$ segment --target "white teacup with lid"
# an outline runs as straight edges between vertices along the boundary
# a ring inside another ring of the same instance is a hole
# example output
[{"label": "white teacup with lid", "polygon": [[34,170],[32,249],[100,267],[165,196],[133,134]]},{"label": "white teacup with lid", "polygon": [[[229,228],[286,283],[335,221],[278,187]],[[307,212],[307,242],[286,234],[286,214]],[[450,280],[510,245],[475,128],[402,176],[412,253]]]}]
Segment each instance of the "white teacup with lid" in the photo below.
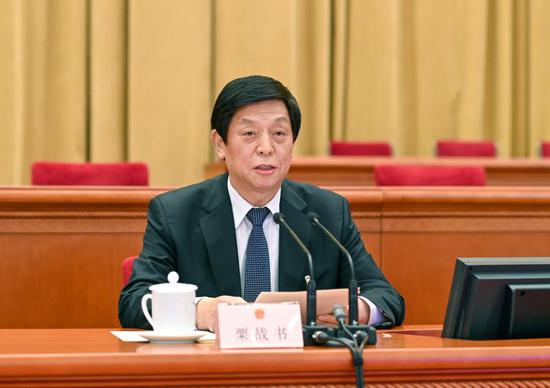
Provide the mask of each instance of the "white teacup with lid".
[{"label": "white teacup with lid", "polygon": [[[195,292],[198,286],[191,284],[178,283],[179,277],[177,272],[172,271],[168,275],[168,283],[157,284],[149,287],[152,293],[142,296],[142,309],[145,316],[148,321],[152,326],[155,332],[172,333],[190,332],[195,330]],[[147,299],[151,299],[152,314],[150,314],[147,305]]]}]

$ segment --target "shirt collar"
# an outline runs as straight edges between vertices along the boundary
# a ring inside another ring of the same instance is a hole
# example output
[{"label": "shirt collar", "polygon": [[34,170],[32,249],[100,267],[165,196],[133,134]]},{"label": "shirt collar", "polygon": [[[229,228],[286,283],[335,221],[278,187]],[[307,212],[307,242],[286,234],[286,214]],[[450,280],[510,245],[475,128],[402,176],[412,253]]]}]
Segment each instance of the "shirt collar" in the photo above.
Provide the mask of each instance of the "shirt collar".
[{"label": "shirt collar", "polygon": [[[254,206],[246,201],[236,190],[233,186],[232,186],[230,176],[227,181],[227,186],[233,212],[235,230],[236,230],[243,221],[250,209],[254,207]],[[270,211],[272,215],[278,212],[280,208],[280,204],[281,188],[279,188],[274,197],[265,205]]]}]

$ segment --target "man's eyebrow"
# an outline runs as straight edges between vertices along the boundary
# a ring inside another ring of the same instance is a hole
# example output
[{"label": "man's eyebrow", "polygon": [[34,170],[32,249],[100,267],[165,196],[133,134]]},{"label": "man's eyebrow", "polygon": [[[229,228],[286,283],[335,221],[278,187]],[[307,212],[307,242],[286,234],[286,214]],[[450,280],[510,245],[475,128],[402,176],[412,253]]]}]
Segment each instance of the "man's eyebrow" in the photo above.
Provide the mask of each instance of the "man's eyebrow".
[{"label": "man's eyebrow", "polygon": [[[245,125],[252,124],[256,122],[256,120],[251,119],[244,117],[238,121],[239,126],[240,125]],[[273,120],[278,123],[290,123],[289,118],[283,115],[279,116]]]},{"label": "man's eyebrow", "polygon": [[250,124],[254,122],[255,121],[247,118],[242,118],[237,122],[240,124]]}]

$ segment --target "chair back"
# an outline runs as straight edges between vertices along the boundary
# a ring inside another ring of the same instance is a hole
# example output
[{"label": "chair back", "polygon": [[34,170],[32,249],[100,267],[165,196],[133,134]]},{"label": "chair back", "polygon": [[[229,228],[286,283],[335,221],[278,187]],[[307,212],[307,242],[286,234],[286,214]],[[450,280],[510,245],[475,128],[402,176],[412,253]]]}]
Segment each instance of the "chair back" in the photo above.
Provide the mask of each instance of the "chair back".
[{"label": "chair back", "polygon": [[375,183],[379,186],[482,186],[486,185],[486,177],[484,168],[480,166],[455,166],[399,165],[375,165],[374,170]]},{"label": "chair back", "polygon": [[550,142],[541,141],[540,155],[545,158],[547,157],[550,157]]},{"label": "chair back", "polygon": [[336,156],[392,156],[393,152],[392,147],[388,142],[356,142],[336,141],[332,141],[330,147],[330,154]]},{"label": "chair back", "polygon": [[109,185],[132,186],[147,186],[149,182],[148,177],[148,168],[146,164],[137,162],[105,163],[69,163],[40,161],[32,164],[31,173],[31,181],[33,185]]},{"label": "chair back", "polygon": [[138,258],[138,256],[131,256],[124,259],[122,265],[122,276],[123,286],[125,286],[129,281],[131,277],[133,269],[133,266],[134,260]]},{"label": "chair back", "polygon": [[446,140],[441,140],[437,142],[436,151],[437,156],[476,157],[496,157],[497,152],[495,143],[492,141],[468,141]]}]

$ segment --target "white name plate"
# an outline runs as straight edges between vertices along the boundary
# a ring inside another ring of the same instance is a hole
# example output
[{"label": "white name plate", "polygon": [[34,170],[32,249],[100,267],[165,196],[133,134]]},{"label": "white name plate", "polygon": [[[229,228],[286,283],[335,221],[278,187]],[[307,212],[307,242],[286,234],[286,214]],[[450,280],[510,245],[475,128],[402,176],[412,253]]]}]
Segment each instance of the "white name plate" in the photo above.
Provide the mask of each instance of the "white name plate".
[{"label": "white name plate", "polygon": [[299,348],[303,347],[302,327],[299,303],[277,303],[261,304],[253,303],[240,305],[218,304],[216,340],[218,345],[221,349],[260,348]]}]

